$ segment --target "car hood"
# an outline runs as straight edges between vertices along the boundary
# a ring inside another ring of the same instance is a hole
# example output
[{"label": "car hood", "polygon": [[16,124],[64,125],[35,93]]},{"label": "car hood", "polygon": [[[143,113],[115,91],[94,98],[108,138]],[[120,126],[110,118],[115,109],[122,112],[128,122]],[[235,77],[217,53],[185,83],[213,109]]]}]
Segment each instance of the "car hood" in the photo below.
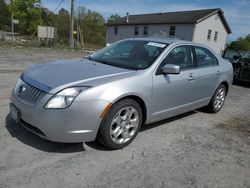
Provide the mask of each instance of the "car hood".
[{"label": "car hood", "polygon": [[22,74],[21,79],[29,84],[34,86],[45,92],[53,94],[66,87],[75,86],[94,86],[102,84],[108,82],[116,80],[128,74],[134,73],[137,71],[125,69],[103,64],[85,59],[81,60],[64,60],[47,63],[36,64],[32,66],[28,69]]}]

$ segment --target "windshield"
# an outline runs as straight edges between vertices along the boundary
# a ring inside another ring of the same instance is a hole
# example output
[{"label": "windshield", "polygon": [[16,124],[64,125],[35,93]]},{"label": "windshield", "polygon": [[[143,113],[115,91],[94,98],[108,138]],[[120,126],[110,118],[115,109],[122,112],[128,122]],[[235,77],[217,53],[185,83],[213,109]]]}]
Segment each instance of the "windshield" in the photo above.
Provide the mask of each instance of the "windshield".
[{"label": "windshield", "polygon": [[99,51],[91,56],[90,57],[91,60],[110,65],[123,68],[130,69],[138,70],[139,69],[145,69],[149,67],[163,51],[166,48],[167,44],[163,43],[154,42],[137,40],[125,40],[127,41],[122,41],[114,44]]}]

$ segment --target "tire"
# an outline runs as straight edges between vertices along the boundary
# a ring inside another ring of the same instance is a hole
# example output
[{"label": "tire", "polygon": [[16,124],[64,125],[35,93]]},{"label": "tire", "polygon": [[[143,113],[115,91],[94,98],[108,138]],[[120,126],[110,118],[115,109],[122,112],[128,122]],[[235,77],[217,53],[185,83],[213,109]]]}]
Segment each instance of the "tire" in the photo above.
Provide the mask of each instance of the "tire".
[{"label": "tire", "polygon": [[224,84],[220,84],[214,93],[210,101],[210,102],[206,108],[208,112],[212,113],[216,113],[220,111],[220,110],[224,104],[224,103],[226,96],[227,92],[226,88]]},{"label": "tire", "polygon": [[135,100],[131,99],[127,98],[129,99],[124,99],[115,103],[106,115],[103,120],[100,126],[97,137],[97,140],[108,149],[114,150],[115,149],[120,149],[126,146],[132,142],[138,133],[140,129],[142,122],[142,111],[140,106]]}]

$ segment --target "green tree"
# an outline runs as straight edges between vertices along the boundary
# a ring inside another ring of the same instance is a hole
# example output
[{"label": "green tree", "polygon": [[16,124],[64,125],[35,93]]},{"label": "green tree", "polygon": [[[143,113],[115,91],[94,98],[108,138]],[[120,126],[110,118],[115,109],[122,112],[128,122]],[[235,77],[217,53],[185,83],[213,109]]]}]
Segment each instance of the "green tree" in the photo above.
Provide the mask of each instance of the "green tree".
[{"label": "green tree", "polygon": [[231,47],[232,47],[238,50],[246,51],[250,50],[250,34],[248,35],[244,38],[240,37],[235,41],[231,42],[231,45],[230,43]]},{"label": "green tree", "polygon": [[108,22],[113,22],[118,20],[122,17],[121,16],[117,14],[113,14],[115,15],[112,15],[109,17],[107,22],[110,23]]},{"label": "green tree", "polygon": [[250,34],[248,34],[245,39],[246,41],[250,42]]},{"label": "green tree", "polygon": [[10,25],[10,19],[11,15],[4,0],[0,0],[0,29],[4,29],[4,27],[9,27]]},{"label": "green tree", "polygon": [[84,43],[89,43],[101,46],[104,46],[105,44],[105,35],[106,31],[105,24],[105,20],[102,15],[97,12],[89,10],[84,7],[80,7],[78,10],[78,21],[80,26],[83,31],[83,35]]},{"label": "green tree", "polygon": [[70,19],[70,15],[68,11],[66,9],[62,8],[61,8],[58,13],[57,17],[56,18],[56,22],[55,26],[57,29],[58,38],[61,40],[64,40],[66,42],[69,36],[69,31]]},{"label": "green tree", "polygon": [[50,11],[46,8],[41,8],[41,15],[42,21],[42,25],[47,26],[54,26],[56,23],[56,17],[57,17],[54,13]]},{"label": "green tree", "polygon": [[13,0],[10,5],[9,8],[9,10],[13,12],[14,19],[18,19],[19,21],[19,23],[18,28],[19,32],[26,34],[30,34],[36,31],[37,30],[37,26],[41,23],[42,19],[41,18],[41,9],[35,7],[34,4],[37,1],[35,0]]}]

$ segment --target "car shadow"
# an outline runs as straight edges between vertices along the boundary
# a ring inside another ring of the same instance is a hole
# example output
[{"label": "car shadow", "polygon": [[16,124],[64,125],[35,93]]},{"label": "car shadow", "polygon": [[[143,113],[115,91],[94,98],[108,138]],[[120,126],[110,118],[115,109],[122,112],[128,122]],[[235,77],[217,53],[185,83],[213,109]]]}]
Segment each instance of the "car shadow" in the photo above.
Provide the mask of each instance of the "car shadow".
[{"label": "car shadow", "polygon": [[83,143],[58,143],[45,140],[34,134],[29,132],[25,128],[18,124],[11,118],[9,114],[8,114],[5,119],[6,125],[5,125],[8,131],[12,137],[17,139],[21,142],[25,144],[35,148],[42,151],[54,153],[74,153],[79,152],[86,151],[83,145]]},{"label": "car shadow", "polygon": [[[141,132],[151,129],[155,128],[164,124],[172,122],[186,117],[194,114],[198,112],[204,112],[204,109],[199,109],[197,110],[188,112],[171,118],[165,119],[164,120],[149,124],[146,124],[142,125],[140,132]],[[108,150],[97,141],[93,141],[93,142],[84,143],[87,145],[92,148],[96,149],[97,150],[106,151]]]},{"label": "car shadow", "polygon": [[234,81],[233,85],[242,87],[246,88],[250,88],[250,82],[237,81],[237,82]]},{"label": "car shadow", "polygon": [[[12,137],[16,138],[23,143],[30,146],[42,151],[56,153],[70,153],[86,151],[82,143],[58,143],[45,140],[36,135],[32,133],[31,133],[20,125],[16,123],[12,119],[9,114],[6,117],[6,127]],[[204,110],[200,109],[196,111],[191,111],[183,114],[154,123],[142,125],[140,132],[141,131],[142,132],[151,129],[155,128],[164,124],[169,123],[174,121],[194,114],[200,111]],[[94,142],[86,142],[85,144],[89,147],[98,150],[102,151],[106,151],[108,150],[97,141],[92,141]]]},{"label": "car shadow", "polygon": [[107,151],[109,150],[102,145],[96,140],[91,142],[87,142],[85,143],[88,147],[98,150],[103,151]]},{"label": "car shadow", "polygon": [[146,124],[142,125],[141,130],[141,132],[151,129],[153,129],[154,128],[162,125],[165,124],[181,119],[194,114],[198,112],[196,111],[203,111],[203,109],[198,109],[200,110],[192,111],[188,112],[180,115],[165,119],[154,123]]}]

